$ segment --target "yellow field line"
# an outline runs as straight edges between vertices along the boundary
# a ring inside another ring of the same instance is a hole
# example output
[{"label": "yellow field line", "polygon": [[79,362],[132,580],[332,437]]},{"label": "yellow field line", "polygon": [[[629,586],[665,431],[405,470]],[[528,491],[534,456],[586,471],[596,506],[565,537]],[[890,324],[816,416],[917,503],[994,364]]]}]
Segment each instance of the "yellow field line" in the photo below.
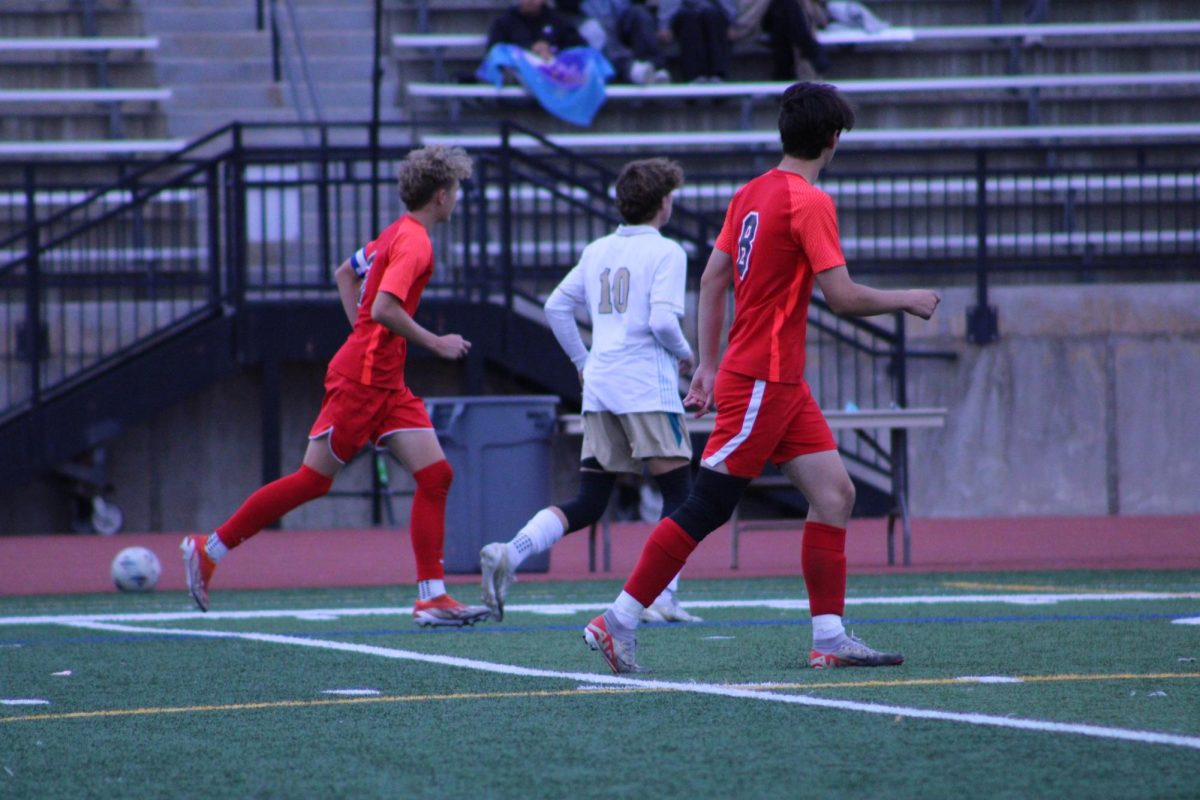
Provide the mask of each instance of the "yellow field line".
[{"label": "yellow field line", "polygon": [[[280,701],[173,707],[161,707],[33,714],[0,718],[0,723],[23,721],[50,721],[184,713],[198,713],[340,706],[356,704],[528,698],[638,693],[672,691],[667,689],[598,688],[578,689],[422,695],[390,695],[367,697]],[[932,678],[928,679],[880,680],[815,683],[777,683],[729,684],[738,688],[771,690],[786,689],[803,690],[857,688],[881,688],[923,686],[976,685],[971,679],[953,678]],[[1200,673],[1119,673],[1094,675],[1080,674],[1010,676],[1021,683],[1045,683],[1079,681],[1151,680],[1200,679]]]},{"label": "yellow field line", "polygon": [[61,720],[183,713],[301,708],[356,704],[491,699],[525,698],[628,693],[632,691],[661,691],[651,690],[597,688],[585,690],[527,691],[422,695],[381,696],[311,700],[297,700],[175,707],[159,707],[37,714],[0,718],[0,722]]},{"label": "yellow field line", "polygon": [[1095,594],[1099,595],[1123,593],[1128,590],[1118,590],[1108,589],[1102,590],[1077,587],[1062,587],[1039,585],[988,583],[984,582],[946,581],[941,584],[948,588],[985,591],[1038,592],[1051,592],[1081,594]]},{"label": "yellow field line", "polygon": [[[772,683],[738,684],[739,688],[762,689],[796,689],[800,690],[854,688],[883,688],[913,686],[979,685],[1005,685],[1006,682],[988,683],[971,679],[973,677],[899,680],[877,680],[821,683]],[[1077,681],[1155,680],[1172,679],[1200,679],[1200,673],[1150,673],[1146,674],[1121,673],[1096,675],[1076,674],[1021,676],[997,676],[1001,677],[1011,677],[1015,682],[1026,683],[1047,683]]]}]

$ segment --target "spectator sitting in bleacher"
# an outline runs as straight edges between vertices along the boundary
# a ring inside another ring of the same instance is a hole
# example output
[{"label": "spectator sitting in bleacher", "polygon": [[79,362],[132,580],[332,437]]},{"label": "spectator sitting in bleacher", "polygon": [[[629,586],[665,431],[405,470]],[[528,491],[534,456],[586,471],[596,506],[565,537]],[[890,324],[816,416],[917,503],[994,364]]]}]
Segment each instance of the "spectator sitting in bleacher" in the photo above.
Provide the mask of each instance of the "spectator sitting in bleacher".
[{"label": "spectator sitting in bleacher", "polygon": [[601,52],[589,46],[576,27],[565,17],[546,7],[546,0],[520,0],[493,22],[489,30],[487,53],[475,74],[478,79],[494,84],[498,88],[507,80],[517,80],[548,111],[563,120],[581,126],[588,126],[605,101],[605,85],[615,74],[612,66]]},{"label": "spectator sitting in bleacher", "polygon": [[790,82],[799,77],[808,78],[813,76],[802,74],[800,59],[806,59],[817,76],[829,71],[830,63],[822,47],[815,37],[812,11],[824,11],[817,2],[808,0],[738,0],[736,19],[729,32],[730,40],[734,41],[762,31],[767,32],[772,53],[772,80]]},{"label": "spectator sitting in bleacher", "polygon": [[[815,30],[830,27],[861,30],[869,34],[878,33],[890,27],[890,23],[883,20],[876,15],[864,4],[855,0],[800,0],[810,27]],[[1041,3],[1044,0],[1034,0]]]},{"label": "spectator sitting in bleacher", "polygon": [[659,0],[658,7],[659,40],[666,44],[678,39],[682,80],[686,82],[718,82],[727,79],[731,45],[728,31],[736,13],[736,0]]},{"label": "spectator sitting in bleacher", "polygon": [[546,0],[517,0],[517,3],[493,21],[489,29],[487,43],[488,50],[498,43],[513,44],[533,52],[546,61],[551,61],[559,51],[587,44],[575,26],[563,16],[546,6]]},{"label": "spectator sitting in bleacher", "polygon": [[627,0],[583,0],[579,5],[579,13],[583,21],[579,27],[580,32],[594,48],[603,52],[615,69],[619,80],[635,84],[666,83],[672,78],[666,68],[666,60],[656,35],[656,23],[653,15],[646,7]]}]

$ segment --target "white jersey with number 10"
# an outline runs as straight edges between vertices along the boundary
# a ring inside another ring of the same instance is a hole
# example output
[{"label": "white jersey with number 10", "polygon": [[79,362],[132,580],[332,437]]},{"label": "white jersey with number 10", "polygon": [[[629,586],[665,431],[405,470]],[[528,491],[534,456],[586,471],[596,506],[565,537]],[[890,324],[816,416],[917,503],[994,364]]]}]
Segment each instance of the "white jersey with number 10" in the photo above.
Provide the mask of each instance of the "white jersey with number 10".
[{"label": "white jersey with number 10", "polygon": [[650,316],[655,305],[673,315],[676,321],[684,315],[687,269],[685,252],[679,244],[665,237],[650,225],[621,225],[616,232],[592,242],[584,250],[579,262],[566,276],[547,302],[547,309],[586,306],[592,322],[592,343],[584,364],[583,411],[607,411],[619,414],[660,411],[683,414],[678,382],[679,358],[692,356],[685,339],[680,336],[676,352],[669,351],[654,334]]}]

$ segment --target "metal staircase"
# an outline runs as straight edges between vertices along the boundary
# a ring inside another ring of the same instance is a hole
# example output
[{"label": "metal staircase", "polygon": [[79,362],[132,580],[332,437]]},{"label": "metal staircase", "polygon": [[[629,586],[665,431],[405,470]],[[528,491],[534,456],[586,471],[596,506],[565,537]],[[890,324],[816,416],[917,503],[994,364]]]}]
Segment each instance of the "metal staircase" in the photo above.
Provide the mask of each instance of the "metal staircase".
[{"label": "metal staircase", "polygon": [[[264,376],[277,375],[281,360],[326,361],[345,338],[346,324],[331,278],[335,266],[402,211],[392,178],[407,149],[401,126],[387,128],[373,149],[368,125],[309,125],[310,146],[281,147],[278,127],[231,124],[177,154],[132,172],[48,217],[28,216],[26,227],[0,241],[0,313],[4,318],[0,370],[5,376],[0,402],[0,451],[26,455],[0,461],[0,481],[13,486],[66,465],[164,408],[239,370],[261,367]],[[607,165],[558,149],[535,156],[511,147],[476,153],[476,173],[466,186],[456,219],[434,235],[438,270],[424,293],[419,318],[432,329],[458,331],[476,344],[461,376],[463,394],[481,393],[488,368],[577,403],[578,379],[540,317],[540,302],[577,259],[583,245],[617,225],[609,193],[616,172]],[[813,387],[822,405],[839,408],[850,399],[880,407],[904,403],[905,348],[901,320],[889,326],[839,319],[814,302],[812,346],[823,348]],[[698,276],[721,220],[720,212],[696,212],[680,201],[667,232],[691,254],[693,282]],[[279,384],[263,379],[263,477],[278,473]],[[881,455],[848,441],[846,455],[869,471]],[[504,125],[503,134],[538,135]]]}]

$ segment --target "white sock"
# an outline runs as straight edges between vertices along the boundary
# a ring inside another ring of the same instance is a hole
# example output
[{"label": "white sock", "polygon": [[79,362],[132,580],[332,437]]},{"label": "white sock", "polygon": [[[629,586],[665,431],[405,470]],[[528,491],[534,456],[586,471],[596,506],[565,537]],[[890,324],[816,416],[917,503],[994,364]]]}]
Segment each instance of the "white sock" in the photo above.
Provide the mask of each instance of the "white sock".
[{"label": "white sock", "polygon": [[222,542],[217,533],[214,532],[210,534],[205,543],[205,551],[208,556],[214,563],[218,562],[223,556],[229,552],[229,548]]},{"label": "white sock", "polygon": [[678,589],[679,584],[679,580],[681,573],[677,573],[668,585],[656,599],[653,604],[658,604],[671,605],[674,599],[674,596]]},{"label": "white sock", "polygon": [[613,614],[621,625],[628,628],[637,628],[640,621],[641,614],[646,609],[642,604],[623,590],[610,608]]},{"label": "white sock", "polygon": [[431,580],[424,580],[418,581],[419,600],[423,601],[427,601],[446,593],[444,580],[440,579],[435,579]]},{"label": "white sock", "polygon": [[556,514],[547,507],[534,515],[507,545],[509,562],[514,570],[529,556],[547,551],[565,535],[564,526]]},{"label": "white sock", "polygon": [[814,644],[821,643],[832,643],[845,634],[845,630],[843,625],[841,616],[833,614],[822,614],[812,616],[812,631]]}]

